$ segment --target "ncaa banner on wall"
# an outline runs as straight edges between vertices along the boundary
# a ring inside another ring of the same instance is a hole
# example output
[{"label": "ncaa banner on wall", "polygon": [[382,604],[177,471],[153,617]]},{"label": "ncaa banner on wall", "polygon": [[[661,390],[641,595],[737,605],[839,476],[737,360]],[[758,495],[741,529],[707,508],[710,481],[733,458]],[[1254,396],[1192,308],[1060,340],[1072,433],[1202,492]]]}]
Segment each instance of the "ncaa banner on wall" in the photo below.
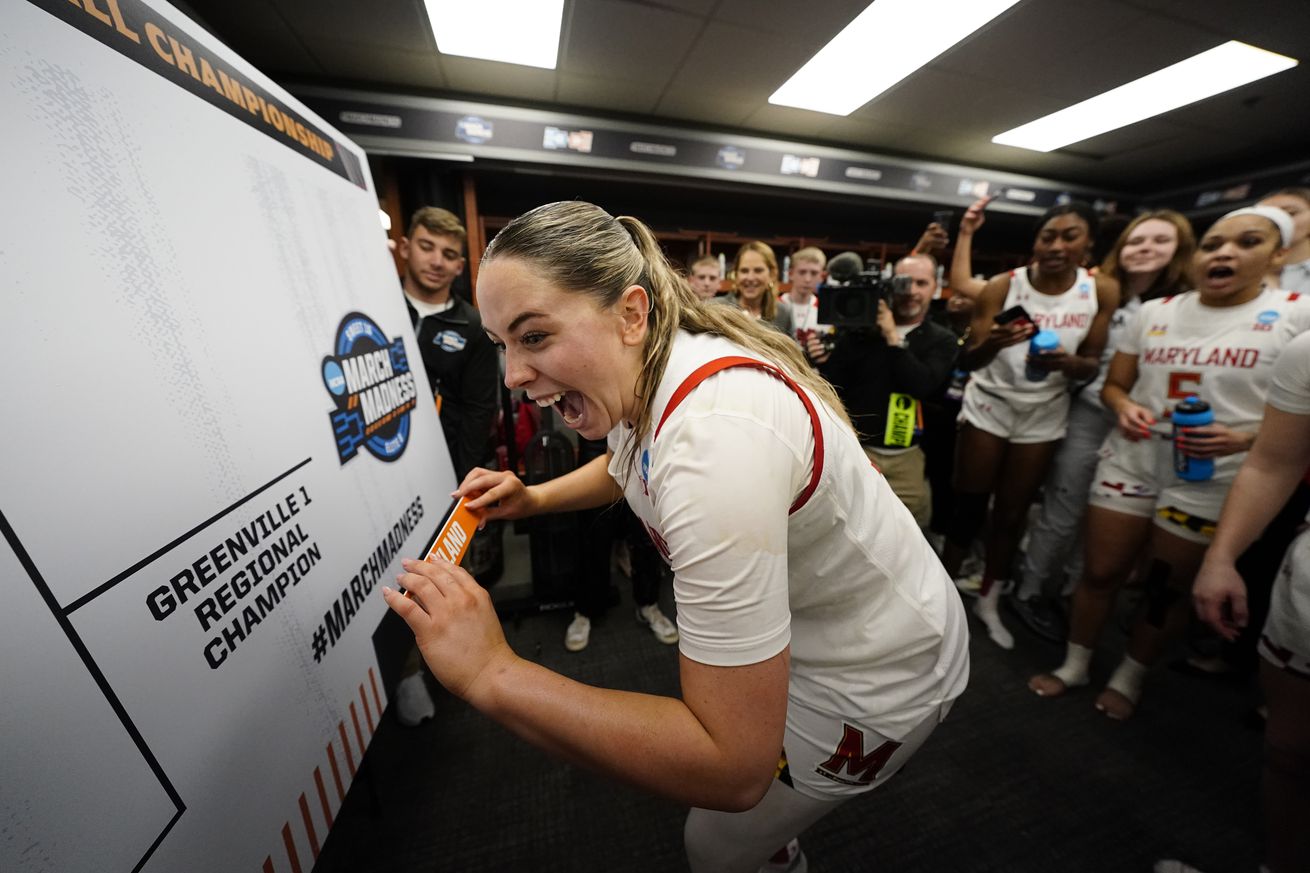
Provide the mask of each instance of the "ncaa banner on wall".
[{"label": "ncaa banner on wall", "polygon": [[6,385],[4,427],[0,429],[0,718],[3,722],[0,869],[7,871],[294,871],[311,867],[386,705],[371,637],[386,609],[377,588],[397,573],[399,557],[423,555],[456,483],[377,214],[377,201],[362,152],[304,106],[167,4],[134,0],[17,0],[6,4],[0,35],[0,111],[5,120],[0,185],[0,283],[7,335],[0,352]]}]

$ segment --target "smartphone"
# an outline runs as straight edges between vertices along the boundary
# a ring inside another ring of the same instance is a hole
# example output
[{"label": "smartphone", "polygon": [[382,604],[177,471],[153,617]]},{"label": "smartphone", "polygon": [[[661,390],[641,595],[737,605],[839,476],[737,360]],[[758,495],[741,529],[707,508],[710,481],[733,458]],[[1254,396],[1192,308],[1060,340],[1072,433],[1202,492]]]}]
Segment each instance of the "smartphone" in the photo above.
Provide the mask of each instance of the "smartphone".
[{"label": "smartphone", "polygon": [[933,212],[932,221],[940,226],[949,233],[954,216],[954,210],[941,210]]},{"label": "smartphone", "polygon": [[1004,325],[1018,321],[1032,323],[1032,319],[1030,315],[1022,305],[1016,305],[997,314],[994,318],[994,322],[998,325]]}]

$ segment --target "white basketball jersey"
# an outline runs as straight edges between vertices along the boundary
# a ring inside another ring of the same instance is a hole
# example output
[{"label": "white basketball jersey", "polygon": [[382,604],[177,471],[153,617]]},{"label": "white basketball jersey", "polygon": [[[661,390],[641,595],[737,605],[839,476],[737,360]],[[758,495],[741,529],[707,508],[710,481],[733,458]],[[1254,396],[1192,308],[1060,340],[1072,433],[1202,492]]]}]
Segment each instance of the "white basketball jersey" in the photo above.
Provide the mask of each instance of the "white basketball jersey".
[{"label": "white basketball jersey", "polygon": [[[609,434],[610,473],[624,488],[626,499],[673,569],[681,653],[703,664],[730,666],[758,663],[791,645],[790,698],[816,710],[850,716],[897,740],[964,687],[968,671],[967,629],[960,598],[908,511],[869,461],[853,432],[822,402],[799,386],[813,409],[813,418],[796,392],[776,378],[751,368],[726,369],[697,384],[687,377],[709,362],[726,357],[756,357],[723,337],[678,333],[652,404],[654,429],[636,446],[631,468],[624,468],[634,433],[622,424]],[[684,384],[698,385],[688,393],[678,392]]]},{"label": "white basketball jersey", "polygon": [[[1039,330],[1049,330],[1059,335],[1061,348],[1068,353],[1075,353],[1086,337],[1099,308],[1094,278],[1083,268],[1078,269],[1074,283],[1063,293],[1055,295],[1043,294],[1032,287],[1025,267],[1012,272],[1009,290],[1001,311],[1017,305],[1023,306]],[[1028,409],[1050,402],[1068,389],[1067,378],[1063,373],[1052,372],[1042,381],[1031,381],[1024,375],[1029,344],[1023,343],[1001,350],[989,365],[973,373],[972,382],[985,392],[1006,398],[1015,408]]]},{"label": "white basketball jersey", "polygon": [[[1137,314],[1135,325],[1123,335],[1118,351],[1138,356],[1137,378],[1129,397],[1164,422],[1168,420],[1175,405],[1192,394],[1209,404],[1217,422],[1240,431],[1258,430],[1275,363],[1284,347],[1296,336],[1310,328],[1310,297],[1286,291],[1267,289],[1250,302],[1229,308],[1204,305],[1196,291],[1146,302]],[[1217,459],[1217,473],[1224,473],[1239,466],[1244,453]]]}]

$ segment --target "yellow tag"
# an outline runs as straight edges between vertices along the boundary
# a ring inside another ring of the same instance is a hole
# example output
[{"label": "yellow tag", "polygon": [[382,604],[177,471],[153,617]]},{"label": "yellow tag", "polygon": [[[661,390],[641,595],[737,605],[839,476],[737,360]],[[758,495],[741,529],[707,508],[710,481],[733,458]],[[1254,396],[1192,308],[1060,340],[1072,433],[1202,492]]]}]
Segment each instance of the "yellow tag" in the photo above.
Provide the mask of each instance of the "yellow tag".
[{"label": "yellow tag", "polygon": [[898,393],[890,394],[884,438],[884,446],[911,447],[914,435],[916,421],[917,401],[912,396]]}]

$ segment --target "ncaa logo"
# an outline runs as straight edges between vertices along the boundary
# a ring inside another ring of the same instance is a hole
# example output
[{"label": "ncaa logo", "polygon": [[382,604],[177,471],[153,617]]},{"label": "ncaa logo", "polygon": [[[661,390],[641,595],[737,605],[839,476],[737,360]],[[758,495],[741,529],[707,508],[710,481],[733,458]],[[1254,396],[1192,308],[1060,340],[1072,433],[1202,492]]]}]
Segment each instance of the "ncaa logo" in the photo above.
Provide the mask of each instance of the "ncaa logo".
[{"label": "ncaa logo", "polygon": [[1257,331],[1272,331],[1275,322],[1279,319],[1280,315],[1276,310],[1267,310],[1261,312],[1256,316],[1256,320],[1251,329]]},{"label": "ncaa logo", "polygon": [[401,336],[388,338],[379,325],[363,313],[353,312],[345,316],[338,327],[331,354],[323,358],[320,371],[324,386],[334,406],[328,415],[340,462],[343,466],[362,448],[381,461],[394,461],[402,455],[410,437],[410,413],[416,405],[416,387]]}]

